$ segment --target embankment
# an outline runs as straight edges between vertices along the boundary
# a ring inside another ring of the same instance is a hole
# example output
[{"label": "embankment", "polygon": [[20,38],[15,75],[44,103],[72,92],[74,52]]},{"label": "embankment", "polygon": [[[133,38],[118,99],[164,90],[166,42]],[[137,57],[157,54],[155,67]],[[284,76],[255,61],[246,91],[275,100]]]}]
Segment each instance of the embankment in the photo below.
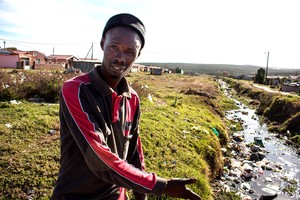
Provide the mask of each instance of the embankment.
[{"label": "embankment", "polygon": [[279,133],[277,134],[281,137],[287,136],[288,140],[287,141],[294,145],[298,148],[298,152],[300,152],[300,97],[294,94],[286,95],[279,93],[273,93],[260,88],[254,87],[251,82],[225,78],[224,81],[225,81],[233,88],[234,88],[238,95],[246,96],[258,102],[257,114],[261,116],[266,120],[269,125],[269,131]]}]

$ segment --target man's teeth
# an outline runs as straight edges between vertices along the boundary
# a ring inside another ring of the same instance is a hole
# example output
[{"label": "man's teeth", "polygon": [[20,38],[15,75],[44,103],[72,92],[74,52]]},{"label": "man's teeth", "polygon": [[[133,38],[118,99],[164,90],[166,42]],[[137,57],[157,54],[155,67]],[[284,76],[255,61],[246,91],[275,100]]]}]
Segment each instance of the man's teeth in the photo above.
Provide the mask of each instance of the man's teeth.
[{"label": "man's teeth", "polygon": [[124,66],[112,65],[114,69],[121,70],[125,68]]}]

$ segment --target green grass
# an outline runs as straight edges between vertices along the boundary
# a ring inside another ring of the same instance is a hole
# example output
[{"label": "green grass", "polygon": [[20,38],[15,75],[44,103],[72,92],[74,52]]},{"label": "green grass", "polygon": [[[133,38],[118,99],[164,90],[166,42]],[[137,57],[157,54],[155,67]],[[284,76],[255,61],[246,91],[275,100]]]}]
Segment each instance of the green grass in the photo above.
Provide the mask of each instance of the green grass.
[{"label": "green grass", "polygon": [[[59,149],[59,138],[58,134],[49,134],[49,130],[56,130],[58,127],[58,105],[42,104],[36,104],[23,102],[17,105],[1,102],[0,105],[1,112],[0,125],[1,156],[0,171],[0,195],[2,199],[27,199],[31,196],[40,199],[49,197],[55,180],[58,173]],[[10,128],[4,124],[11,124]]]},{"label": "green grass", "polygon": [[[165,178],[178,177],[193,177],[197,179],[197,183],[189,186],[196,192],[201,195],[202,199],[215,199],[213,192],[209,182],[216,177],[223,166],[220,148],[227,145],[228,139],[228,123],[222,114],[222,110],[229,109],[233,104],[219,92],[218,85],[210,76],[193,77],[180,75],[154,76],[137,74],[128,78],[140,95],[141,101],[141,121],[140,128],[147,171],[155,172],[160,176]],[[7,102],[0,102],[0,140],[1,144],[0,181],[0,199],[49,199],[58,173],[59,163],[59,133],[58,104],[37,104],[24,101],[20,104],[15,105]],[[188,95],[184,93],[189,89],[197,90],[213,98],[198,95]],[[218,137],[211,128],[215,128],[219,133]],[[49,134],[49,130],[55,130],[55,134]],[[157,199],[150,195],[148,199]],[[10,129],[4,124],[11,124]],[[147,98],[150,93],[152,101]],[[172,199],[167,197],[161,197],[161,199]]]},{"label": "green grass", "polygon": [[[168,178],[175,177],[194,177],[198,179],[197,184],[191,186],[197,193],[201,194],[203,199],[213,199],[213,193],[209,183],[211,179],[215,178],[218,174],[223,165],[221,151],[220,152],[221,144],[225,145],[228,141],[226,123],[223,116],[220,116],[215,109],[221,109],[223,104],[225,109],[232,107],[233,103],[219,93],[217,85],[211,77],[191,77],[179,75],[170,75],[162,77],[146,76],[141,80],[140,76],[130,78],[139,82],[141,86],[148,85],[147,94],[141,97],[141,105],[142,109],[141,122],[141,137],[142,137],[147,169],[156,172],[160,176]],[[215,94],[216,99],[210,99],[197,95],[187,95],[183,93],[188,89],[199,90],[211,94]],[[218,138],[211,128],[216,128],[220,134]],[[152,96],[152,102],[148,98],[148,94]],[[156,199],[150,195],[149,199]],[[134,88],[139,91],[139,87]]]}]

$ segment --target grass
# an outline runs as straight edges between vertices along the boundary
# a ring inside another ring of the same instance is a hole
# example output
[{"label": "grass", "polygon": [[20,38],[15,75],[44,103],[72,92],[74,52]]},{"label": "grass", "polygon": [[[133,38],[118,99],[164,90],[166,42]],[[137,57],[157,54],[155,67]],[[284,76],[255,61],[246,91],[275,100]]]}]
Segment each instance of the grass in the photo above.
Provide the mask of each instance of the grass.
[{"label": "grass", "polygon": [[40,199],[48,199],[51,193],[52,187],[58,173],[59,149],[59,134],[49,134],[49,130],[58,130],[58,105],[44,104],[34,104],[23,101],[21,104],[11,104],[4,102],[0,103],[1,112],[0,125],[1,156],[0,171],[0,193],[1,199],[29,199],[31,196]]},{"label": "grass", "polygon": [[[224,109],[232,107],[233,103],[221,94],[218,85],[211,76],[202,76],[196,77],[180,75],[152,76],[143,74],[131,75],[128,79],[139,94],[141,99],[141,122],[140,126],[147,171],[156,172],[159,176],[167,178],[176,177],[197,177],[197,183],[189,186],[204,199],[217,199],[213,193],[210,181],[217,177],[223,165],[223,159],[220,148],[227,145],[229,129],[227,127],[228,123],[222,114]],[[19,104],[12,104],[3,100],[0,104],[0,140],[1,144],[0,179],[0,199],[49,199],[58,173],[59,163],[59,133],[58,104],[39,104],[23,101]],[[187,94],[188,90],[199,92],[194,94]],[[213,128],[218,131],[219,137],[214,133]],[[150,195],[148,199],[157,199]],[[172,199],[164,196],[160,199]]]},{"label": "grass", "polygon": [[[230,101],[221,94],[215,81],[210,76],[196,77],[191,77],[179,75],[169,75],[167,76],[145,76],[141,78],[140,76],[132,77],[129,80],[135,83],[135,88],[139,94],[143,94],[141,97],[142,116],[141,114],[141,135],[143,142],[144,152],[146,159],[146,165],[149,171],[157,172],[159,176],[166,177],[195,177],[199,180],[196,185],[191,186],[197,193],[201,194],[203,199],[213,199],[213,193],[209,183],[211,179],[217,176],[223,165],[222,157],[220,149],[222,143],[224,146],[227,142],[227,131],[224,119],[216,110],[220,110],[219,103],[228,107]],[[209,96],[212,96],[216,99],[211,99],[197,95],[186,95],[185,92],[191,89],[197,91],[201,91]],[[218,138],[211,128],[216,128],[220,134]],[[148,99],[150,93],[152,101]],[[156,199],[150,195],[149,199]],[[138,88],[137,79],[140,84]],[[143,88],[147,88],[146,92]]]}]

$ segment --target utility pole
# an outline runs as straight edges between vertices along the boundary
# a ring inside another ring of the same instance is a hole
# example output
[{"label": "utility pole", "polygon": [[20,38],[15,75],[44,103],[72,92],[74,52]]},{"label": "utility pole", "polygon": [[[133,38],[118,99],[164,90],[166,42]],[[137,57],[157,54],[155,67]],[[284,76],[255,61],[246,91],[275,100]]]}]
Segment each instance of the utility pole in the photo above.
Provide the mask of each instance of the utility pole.
[{"label": "utility pole", "polygon": [[265,85],[267,82],[268,68],[269,56],[269,50],[267,53],[267,61],[266,70],[265,81]]},{"label": "utility pole", "polygon": [[91,60],[93,60],[93,41],[92,43],[92,47],[91,51],[92,49],[91,54]]},{"label": "utility pole", "polygon": [[86,59],[91,51],[91,61],[93,58],[93,42],[92,45],[89,50],[85,58]]}]

